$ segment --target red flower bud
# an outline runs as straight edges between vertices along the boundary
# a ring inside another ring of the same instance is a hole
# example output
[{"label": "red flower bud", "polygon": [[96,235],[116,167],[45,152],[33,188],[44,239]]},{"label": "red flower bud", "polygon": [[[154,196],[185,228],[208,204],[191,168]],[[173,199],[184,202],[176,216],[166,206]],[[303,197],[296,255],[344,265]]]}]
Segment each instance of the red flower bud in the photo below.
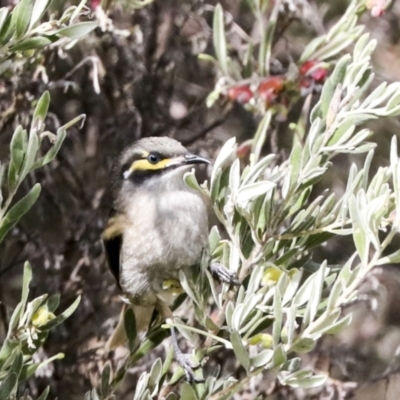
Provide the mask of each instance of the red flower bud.
[{"label": "red flower bud", "polygon": [[249,102],[253,97],[253,93],[250,89],[249,85],[243,85],[239,86],[233,87],[228,90],[228,98],[233,101],[237,101],[238,103],[245,104]]},{"label": "red flower bud", "polygon": [[388,5],[386,4],[386,0],[366,0],[366,8],[371,11],[371,16],[375,17],[379,17],[383,15]]},{"label": "red flower bud", "polygon": [[283,89],[284,85],[284,79],[280,76],[270,76],[262,81],[259,85],[257,89],[260,98],[265,101],[267,105],[271,105],[276,99],[279,94]]},{"label": "red flower bud", "polygon": [[312,78],[315,82],[319,83],[323,83],[326,78],[328,74],[328,70],[324,67],[320,67],[314,68],[318,63],[319,65],[319,61],[314,60],[310,60],[305,62],[300,66],[299,72],[301,76],[306,76]]},{"label": "red flower bud", "polygon": [[243,158],[250,154],[251,148],[251,141],[247,141],[239,145],[236,151],[236,154],[238,158]]},{"label": "red flower bud", "polygon": [[90,0],[90,6],[92,10],[95,10],[99,5],[100,7],[101,1],[102,0]]}]

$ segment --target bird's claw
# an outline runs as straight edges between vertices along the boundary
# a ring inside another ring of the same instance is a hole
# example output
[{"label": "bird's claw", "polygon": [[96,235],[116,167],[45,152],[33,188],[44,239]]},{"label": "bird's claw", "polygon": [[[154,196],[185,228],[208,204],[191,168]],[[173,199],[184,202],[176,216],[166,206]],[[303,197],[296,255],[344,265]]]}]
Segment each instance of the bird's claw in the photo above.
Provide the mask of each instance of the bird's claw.
[{"label": "bird's claw", "polygon": [[210,263],[209,268],[210,271],[213,277],[221,282],[224,282],[230,284],[236,285],[240,285],[240,283],[237,277],[236,273],[235,273],[231,271],[223,265],[219,263]]},{"label": "bird's claw", "polygon": [[195,375],[194,370],[195,370],[201,367],[200,363],[194,363],[190,355],[191,354],[180,353],[182,352],[177,352],[176,355],[176,359],[179,364],[183,369],[185,373],[186,379],[189,382],[201,383],[205,380],[196,376]]}]

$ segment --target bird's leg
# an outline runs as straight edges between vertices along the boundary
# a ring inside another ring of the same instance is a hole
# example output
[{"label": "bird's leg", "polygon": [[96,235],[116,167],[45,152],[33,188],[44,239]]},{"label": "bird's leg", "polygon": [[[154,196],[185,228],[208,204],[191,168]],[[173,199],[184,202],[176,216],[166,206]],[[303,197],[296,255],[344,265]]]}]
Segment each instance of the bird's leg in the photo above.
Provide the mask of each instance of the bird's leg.
[{"label": "bird's leg", "polygon": [[240,283],[237,277],[236,273],[235,273],[231,271],[223,265],[219,263],[211,262],[208,267],[213,277],[219,281],[222,282],[235,285],[240,285]]},{"label": "bird's leg", "polygon": [[200,383],[204,382],[204,379],[195,376],[194,370],[200,367],[200,364],[194,364],[190,354],[184,353],[180,350],[177,339],[175,327],[170,327],[172,343],[174,348],[176,360],[177,360],[179,364],[183,369],[185,373],[186,378],[188,382],[193,382]]},{"label": "bird's leg", "polygon": [[[179,364],[183,369],[185,373],[186,378],[188,382],[195,382],[197,383],[204,382],[204,380],[195,376],[194,370],[201,365],[195,365],[192,360],[190,354],[183,353],[180,349],[178,343],[175,329],[172,325],[170,329],[171,333],[172,344],[175,352],[175,357]],[[159,298],[156,305],[158,311],[167,324],[173,324],[173,316],[172,312],[168,306]]]}]

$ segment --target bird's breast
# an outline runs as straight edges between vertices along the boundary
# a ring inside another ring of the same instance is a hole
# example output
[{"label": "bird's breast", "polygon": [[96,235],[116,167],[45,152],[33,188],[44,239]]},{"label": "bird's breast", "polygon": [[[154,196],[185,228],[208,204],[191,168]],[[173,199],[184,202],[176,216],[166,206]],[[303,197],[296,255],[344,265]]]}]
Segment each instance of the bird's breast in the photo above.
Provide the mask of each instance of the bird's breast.
[{"label": "bird's breast", "polygon": [[207,245],[208,225],[206,205],[198,193],[187,190],[166,192],[160,197],[141,196],[131,202],[127,215],[127,222],[123,237],[121,256],[120,284],[124,291],[136,297],[147,296],[162,289],[163,282],[169,279],[178,279],[179,269],[193,266],[200,263],[203,252]]}]

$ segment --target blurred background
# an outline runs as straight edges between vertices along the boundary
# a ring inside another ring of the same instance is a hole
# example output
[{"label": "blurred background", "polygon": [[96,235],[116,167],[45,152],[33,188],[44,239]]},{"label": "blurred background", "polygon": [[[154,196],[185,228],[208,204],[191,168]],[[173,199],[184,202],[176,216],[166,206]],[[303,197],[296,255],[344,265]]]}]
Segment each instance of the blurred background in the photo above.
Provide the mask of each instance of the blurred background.
[{"label": "blurred background", "polygon": [[[68,50],[48,49],[13,76],[0,76],[0,160],[7,159],[11,135],[18,124],[29,125],[33,102],[47,89],[51,94],[50,114],[46,122],[49,130],[54,130],[82,112],[87,116],[85,126],[71,128],[56,160],[30,175],[25,182],[25,190],[40,181],[43,187],[40,199],[0,246],[0,301],[12,309],[19,302],[23,262],[30,260],[34,273],[32,296],[44,293],[61,293],[61,308],[65,308],[80,294],[83,301],[72,317],[51,333],[40,358],[62,351],[66,358],[40,370],[39,375],[29,383],[32,394],[39,393],[50,383],[52,393],[62,399],[81,399],[86,391],[99,384],[100,369],[111,356],[104,354],[104,344],[111,332],[120,310],[119,290],[107,269],[100,239],[111,206],[110,185],[110,170],[114,159],[125,146],[142,137],[167,135],[179,140],[190,149],[213,160],[223,143],[234,135],[240,144],[254,135],[261,116],[236,101],[223,96],[209,109],[205,100],[218,81],[219,71],[212,63],[198,58],[199,53],[215,54],[212,43],[212,19],[216,1],[196,0],[157,0],[137,10],[129,0],[103,1],[103,9],[98,8],[100,1],[88,0],[88,14],[99,21],[100,27]],[[394,374],[400,366],[392,362],[392,349],[398,347],[400,320],[399,302],[400,278],[397,267],[375,272],[378,285],[365,284],[365,294],[379,302],[378,313],[365,306],[357,307],[358,322],[339,337],[323,341],[306,360],[319,370],[330,370],[337,380],[331,379],[324,388],[308,392],[280,387],[263,387],[263,381],[255,381],[256,386],[241,395],[243,399],[254,399],[254,392],[269,399],[339,399],[354,393],[357,399],[399,399],[400,377]],[[272,75],[288,74],[291,65],[296,64],[305,45],[313,38],[325,32],[343,13],[348,5],[347,0],[327,1],[286,0],[284,15],[278,22],[274,40]],[[378,43],[374,56],[375,86],[384,81],[395,81],[400,79],[400,1],[395,1],[379,19],[365,13],[361,21]],[[245,0],[221,0],[227,22],[227,39],[234,52],[241,52],[241,35],[256,36],[254,17]],[[277,152],[284,159],[292,141],[287,126],[300,112],[305,99],[300,96],[275,124],[263,152]],[[399,121],[394,118],[368,126],[376,132],[373,139],[379,144],[373,166],[387,165],[391,136],[399,131]],[[320,188],[333,187],[339,195],[344,187],[350,164],[359,160],[353,156],[340,156]],[[327,259],[330,264],[339,264],[353,251],[350,237],[340,241],[333,241],[315,254],[316,259]],[[120,399],[132,398],[135,382],[141,371],[151,364],[155,356],[133,369],[120,390]],[[57,14],[74,2],[53,0],[50,12]],[[122,351],[112,355],[114,366],[126,353]],[[213,360],[218,363],[234,363],[233,357]],[[16,2],[1,0],[0,6],[13,7]],[[232,374],[239,373],[232,364]],[[162,345],[157,354],[164,353]]]}]

